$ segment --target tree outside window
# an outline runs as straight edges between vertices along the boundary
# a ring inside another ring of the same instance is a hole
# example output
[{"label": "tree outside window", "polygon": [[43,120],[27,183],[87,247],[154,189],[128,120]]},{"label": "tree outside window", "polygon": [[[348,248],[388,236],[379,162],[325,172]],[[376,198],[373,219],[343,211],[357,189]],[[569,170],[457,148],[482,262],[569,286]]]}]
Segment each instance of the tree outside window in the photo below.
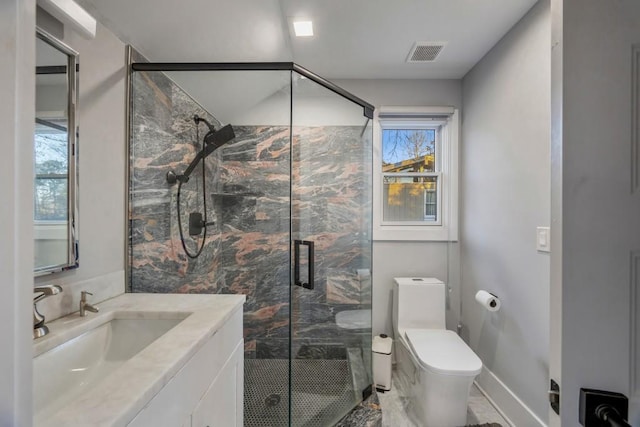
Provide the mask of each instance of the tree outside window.
[{"label": "tree outside window", "polygon": [[44,127],[39,129],[36,133],[34,143],[35,161],[34,221],[66,221],[68,217],[68,170],[67,137],[66,132]]}]

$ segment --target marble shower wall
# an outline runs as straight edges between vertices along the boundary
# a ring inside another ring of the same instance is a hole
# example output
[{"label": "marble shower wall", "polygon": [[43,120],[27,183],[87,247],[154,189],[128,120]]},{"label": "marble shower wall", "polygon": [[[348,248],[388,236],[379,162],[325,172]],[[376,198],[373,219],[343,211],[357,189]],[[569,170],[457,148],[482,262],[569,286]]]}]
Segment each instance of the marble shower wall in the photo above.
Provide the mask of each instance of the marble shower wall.
[{"label": "marble shower wall", "polygon": [[[184,171],[199,149],[192,117],[197,114],[218,125],[216,119],[162,73],[135,72],[133,78],[130,190],[130,286],[132,292],[193,293],[241,293],[247,296],[244,312],[245,358],[289,358],[290,309],[293,320],[293,356],[303,358],[344,358],[347,347],[368,347],[370,330],[338,328],[334,316],[341,311],[371,308],[371,288],[369,272],[371,259],[370,232],[370,146],[360,138],[361,127],[294,127],[292,150],[289,126],[234,126],[236,138],[206,159],[206,182],[202,183],[200,165],[181,191],[182,222],[188,248],[194,253],[201,241],[187,236],[188,214],[195,211],[203,212],[202,185],[206,185],[208,221],[212,221],[201,257],[193,259],[186,256],[180,242],[176,209],[177,185],[168,185],[165,178],[169,170]],[[293,238],[316,241],[316,289],[289,288],[291,229]],[[201,125],[199,140],[203,137],[205,125]]]},{"label": "marble shower wall", "polygon": [[347,310],[357,318],[363,313],[370,322],[370,315],[362,310],[371,308],[371,283],[370,279],[371,253],[370,231],[371,227],[371,148],[368,141],[360,137],[362,126],[322,126],[318,127],[293,127],[292,207],[293,217],[292,226],[294,239],[310,240],[315,242],[315,290],[309,290],[299,287],[293,287],[292,301],[294,326],[293,351],[297,357],[330,358],[342,358],[347,348],[363,348],[368,354],[370,347],[370,328],[356,328],[352,321],[353,330],[339,327],[336,321],[336,314]]},{"label": "marble shower wall", "polygon": [[[182,293],[193,292],[210,293],[220,281],[217,266],[220,254],[220,239],[217,233],[210,233],[201,257],[194,260],[187,257],[182,249],[179,236],[176,209],[177,185],[169,185],[166,180],[166,173],[171,170],[181,174],[196,154],[201,143],[195,139],[203,136],[204,128],[197,133],[193,118],[195,114],[206,118],[217,125],[217,121],[161,72],[135,72],[133,76],[130,159],[129,225],[130,251],[130,289],[134,292]],[[184,185],[181,192],[182,222],[184,234],[188,235],[188,214],[192,211],[202,211],[201,193],[197,191],[202,185],[201,172],[199,167],[194,172],[190,181]],[[219,154],[215,153],[207,159],[208,174],[216,174],[219,164]],[[195,241],[187,236],[186,243],[191,252],[196,252],[200,241]]]},{"label": "marble shower wall", "polygon": [[220,271],[224,280],[219,292],[228,293],[243,293],[247,295],[244,320],[245,356],[253,358],[289,358],[289,240],[290,196],[289,192],[290,158],[290,133],[288,127],[248,126],[235,126],[236,138],[233,143],[222,149],[222,159],[218,181],[218,191],[212,194],[214,209],[217,215],[222,242]]}]

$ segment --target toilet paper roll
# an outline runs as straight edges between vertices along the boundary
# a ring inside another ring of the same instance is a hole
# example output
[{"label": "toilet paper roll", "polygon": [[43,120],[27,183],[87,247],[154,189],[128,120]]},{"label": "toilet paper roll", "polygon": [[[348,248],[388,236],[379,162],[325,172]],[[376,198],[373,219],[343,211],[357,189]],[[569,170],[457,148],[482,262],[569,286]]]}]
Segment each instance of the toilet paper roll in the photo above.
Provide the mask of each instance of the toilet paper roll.
[{"label": "toilet paper roll", "polygon": [[501,303],[498,297],[484,290],[479,290],[476,294],[475,298],[477,302],[487,309],[488,311],[495,312],[500,309]]}]

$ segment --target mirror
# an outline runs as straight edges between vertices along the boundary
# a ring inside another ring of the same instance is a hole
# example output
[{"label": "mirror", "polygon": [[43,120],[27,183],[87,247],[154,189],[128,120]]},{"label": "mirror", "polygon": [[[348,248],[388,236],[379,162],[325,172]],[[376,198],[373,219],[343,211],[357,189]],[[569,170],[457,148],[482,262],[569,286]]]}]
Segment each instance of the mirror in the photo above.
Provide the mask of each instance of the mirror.
[{"label": "mirror", "polygon": [[34,271],[36,275],[66,270],[78,266],[77,236],[75,228],[77,221],[76,196],[77,192],[76,137],[77,133],[75,117],[78,54],[48,34],[39,30],[36,39],[36,107],[34,146]]}]

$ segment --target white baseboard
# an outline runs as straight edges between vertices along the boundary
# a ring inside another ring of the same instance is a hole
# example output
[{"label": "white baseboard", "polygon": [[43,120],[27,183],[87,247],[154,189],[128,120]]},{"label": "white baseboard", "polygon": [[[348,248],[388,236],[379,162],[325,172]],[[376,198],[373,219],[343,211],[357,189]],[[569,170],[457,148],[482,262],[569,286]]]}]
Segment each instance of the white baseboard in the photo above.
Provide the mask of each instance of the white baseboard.
[{"label": "white baseboard", "polygon": [[482,371],[476,378],[475,383],[480,390],[495,408],[512,427],[548,427],[545,423],[531,411],[520,398],[513,393],[497,376],[483,366]]}]

